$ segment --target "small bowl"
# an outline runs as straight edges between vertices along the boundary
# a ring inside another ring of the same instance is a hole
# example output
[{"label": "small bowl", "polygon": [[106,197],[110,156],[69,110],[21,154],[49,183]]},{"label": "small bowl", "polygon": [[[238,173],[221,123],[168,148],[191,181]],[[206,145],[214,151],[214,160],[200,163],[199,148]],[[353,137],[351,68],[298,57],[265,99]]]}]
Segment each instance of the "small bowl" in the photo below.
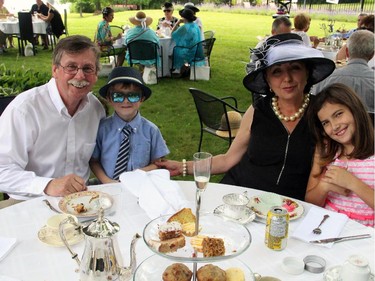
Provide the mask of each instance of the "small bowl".
[{"label": "small bowl", "polygon": [[225,204],[235,206],[245,206],[249,203],[249,199],[246,195],[242,194],[235,193],[232,193],[224,195],[222,199]]}]

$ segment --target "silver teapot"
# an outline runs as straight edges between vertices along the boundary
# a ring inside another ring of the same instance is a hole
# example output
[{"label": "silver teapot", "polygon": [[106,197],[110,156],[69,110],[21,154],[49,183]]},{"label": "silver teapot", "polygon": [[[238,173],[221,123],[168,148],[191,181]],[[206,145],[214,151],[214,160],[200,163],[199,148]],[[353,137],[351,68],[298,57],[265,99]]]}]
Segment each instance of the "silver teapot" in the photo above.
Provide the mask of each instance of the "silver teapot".
[{"label": "silver teapot", "polygon": [[[118,232],[120,228],[118,224],[110,221],[104,217],[104,211],[101,207],[98,214],[98,218],[86,226],[83,226],[77,222],[70,216],[59,224],[59,234],[63,242],[71,254],[73,259],[75,259],[79,267],[80,281],[100,281],[117,280],[126,281],[131,279],[136,267],[135,243],[141,237],[139,234],[135,234],[131,242],[130,251],[130,265],[127,267],[121,267],[118,262],[115,251],[117,247],[117,241],[114,236]],[[79,259],[77,254],[71,250],[64,233],[64,225],[69,223],[76,226],[77,231],[82,232],[85,236],[85,247],[81,260]]]}]

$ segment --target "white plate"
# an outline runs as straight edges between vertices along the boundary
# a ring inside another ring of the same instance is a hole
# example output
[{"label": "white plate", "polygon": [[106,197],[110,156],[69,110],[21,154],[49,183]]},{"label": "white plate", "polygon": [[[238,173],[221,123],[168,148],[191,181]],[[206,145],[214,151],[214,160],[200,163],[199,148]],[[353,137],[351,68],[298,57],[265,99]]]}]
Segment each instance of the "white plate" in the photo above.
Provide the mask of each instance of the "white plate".
[{"label": "white plate", "polygon": [[[38,239],[45,244],[50,245],[48,246],[60,247],[64,246],[64,244],[60,237],[55,235],[51,235],[51,231],[47,229],[46,225],[39,230],[38,235]],[[67,240],[70,246],[78,243],[84,238],[84,235],[81,233],[77,232],[74,236],[68,239]]]},{"label": "white plate", "polygon": [[254,220],[256,216],[255,212],[250,208],[249,207],[245,207],[244,212],[239,216],[241,217],[236,218],[229,216],[225,213],[225,206],[224,204],[215,208],[213,213],[221,216],[226,219],[232,220],[241,224],[246,224]]},{"label": "white plate", "polygon": [[186,262],[189,261],[209,262],[231,258],[239,255],[245,251],[250,246],[251,240],[251,235],[249,231],[245,226],[232,221],[223,219],[222,217],[214,214],[200,214],[200,229],[199,234],[215,238],[221,238],[224,240],[225,252],[225,256],[205,257],[204,258],[202,253],[196,253],[190,243],[190,237],[185,237],[185,246],[179,249],[175,252],[165,253],[160,252],[152,246],[152,241],[160,241],[158,233],[159,226],[166,223],[171,216],[171,215],[162,216],[153,220],[146,225],[143,233],[143,237],[145,242],[151,250],[160,255],[173,260]]},{"label": "white plate", "polygon": [[[90,217],[97,216],[98,212],[101,206],[105,210],[109,210],[113,204],[113,198],[108,194],[97,191],[85,191],[81,192],[73,193],[66,196],[59,201],[59,207],[61,211],[65,213],[74,215],[79,218],[86,217]],[[87,211],[82,213],[77,213],[74,209],[75,205],[83,203]]]},{"label": "white plate", "polygon": [[[299,202],[288,197],[285,197],[281,196],[282,198],[282,207],[287,207],[288,213],[289,211],[290,220],[294,220],[299,218],[303,215],[304,209],[303,205]],[[260,196],[253,196],[252,198],[251,196],[248,206],[249,207],[256,213],[257,217],[263,220],[265,220],[267,215],[267,213],[263,211],[259,210],[262,208],[258,207],[261,203]],[[288,206],[289,206],[294,204],[295,208],[293,210],[289,208],[291,210],[288,210]]]},{"label": "white plate", "polygon": [[[141,263],[138,267],[133,277],[133,281],[162,281],[162,275],[166,268],[175,262],[164,258],[157,255],[153,255]],[[255,281],[254,275],[250,268],[240,260],[235,258],[216,262],[211,263],[217,266],[224,270],[233,267],[241,268],[243,270],[245,277],[245,281]],[[183,262],[193,273],[193,263]],[[208,263],[197,263],[197,269],[198,269]]]}]

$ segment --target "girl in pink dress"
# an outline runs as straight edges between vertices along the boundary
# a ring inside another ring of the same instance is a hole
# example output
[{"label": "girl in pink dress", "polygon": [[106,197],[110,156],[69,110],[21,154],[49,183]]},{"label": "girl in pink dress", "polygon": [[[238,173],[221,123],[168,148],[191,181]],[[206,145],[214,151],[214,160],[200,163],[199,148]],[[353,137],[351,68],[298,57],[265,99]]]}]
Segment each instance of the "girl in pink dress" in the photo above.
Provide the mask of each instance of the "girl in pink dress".
[{"label": "girl in pink dress", "polygon": [[306,201],[326,208],[330,210],[346,214],[351,219],[368,226],[374,227],[374,185],[375,181],[374,174],[375,163],[374,152],[374,129],[371,119],[364,106],[356,94],[348,87],[342,84],[332,84],[319,93],[309,111],[309,124],[317,142],[313,165],[308,184],[305,199]]}]

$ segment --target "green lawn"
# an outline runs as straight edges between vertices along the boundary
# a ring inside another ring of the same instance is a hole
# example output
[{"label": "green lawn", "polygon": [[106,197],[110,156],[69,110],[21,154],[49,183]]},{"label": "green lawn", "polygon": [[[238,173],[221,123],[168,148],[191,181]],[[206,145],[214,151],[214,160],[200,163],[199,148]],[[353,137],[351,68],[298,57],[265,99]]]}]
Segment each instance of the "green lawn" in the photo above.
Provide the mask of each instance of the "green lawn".
[{"label": "green lawn", "polygon": [[[240,108],[244,110],[251,104],[251,94],[242,86],[242,80],[245,74],[244,66],[249,59],[249,48],[256,45],[258,35],[263,36],[270,33],[271,25],[273,20],[270,15],[258,15],[246,13],[242,10],[235,12],[221,11],[202,11],[197,15],[202,19],[205,30],[215,30],[217,39],[211,56],[212,76],[211,81],[192,81],[184,79],[175,79],[165,78],[160,80],[159,84],[150,86],[153,92],[151,98],[144,103],[141,109],[142,115],[154,122],[160,129],[171,151],[169,158],[180,160],[184,158],[191,159],[193,154],[198,149],[199,135],[199,122],[193,101],[188,90],[191,87],[195,87],[220,97],[230,95],[238,99]],[[18,68],[22,67],[49,72],[51,68],[51,51],[39,50],[36,57],[19,57],[16,48],[0,57],[0,63],[4,63],[7,68]],[[69,14],[68,19],[69,34],[83,34],[93,39],[97,23],[101,20],[101,16],[85,14],[82,18],[77,14]],[[227,142],[212,136],[205,134],[202,149],[215,154],[225,152],[227,148]],[[118,25],[130,24],[128,18],[135,15],[134,11],[116,12],[113,24]],[[325,35],[318,25],[326,21],[313,18],[309,34],[321,36]],[[344,24],[347,29],[355,27],[355,16],[346,18],[353,21],[347,22],[336,21],[336,27],[340,28]],[[157,19],[163,15],[160,10],[147,10],[147,15],[153,17],[154,21],[151,27],[155,28]],[[106,79],[100,78],[95,88],[95,93],[105,83]],[[221,176],[213,177],[213,181],[218,181]]]}]

